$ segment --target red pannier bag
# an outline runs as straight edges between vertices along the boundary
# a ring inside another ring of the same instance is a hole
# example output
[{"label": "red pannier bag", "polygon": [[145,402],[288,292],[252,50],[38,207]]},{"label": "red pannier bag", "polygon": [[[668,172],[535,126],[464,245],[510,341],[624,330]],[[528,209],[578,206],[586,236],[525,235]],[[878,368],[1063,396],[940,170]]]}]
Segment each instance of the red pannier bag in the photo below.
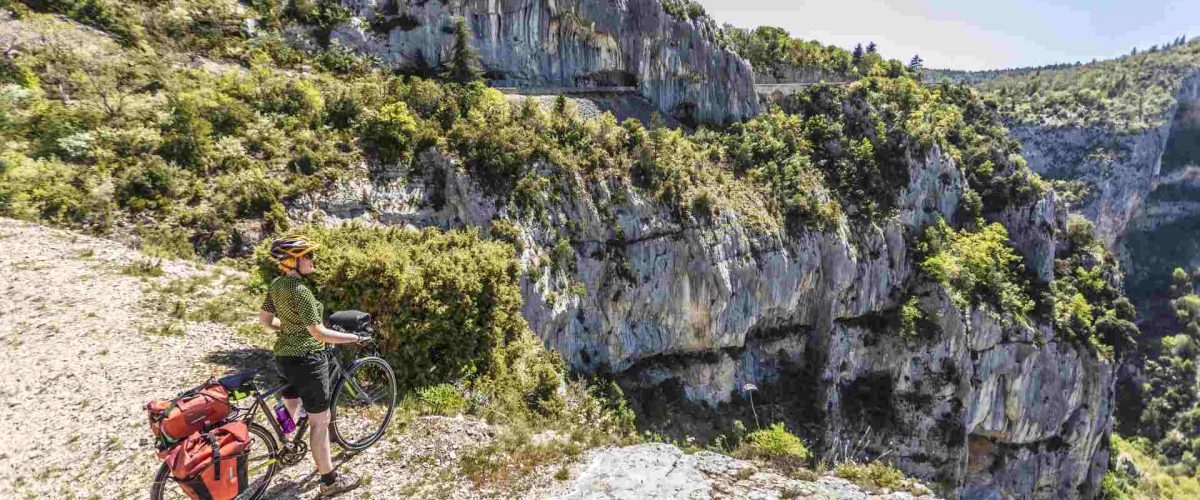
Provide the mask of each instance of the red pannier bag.
[{"label": "red pannier bag", "polygon": [[227,417],[231,410],[227,389],[216,382],[210,382],[186,392],[172,400],[156,400],[148,402],[145,406],[151,430],[156,439],[159,450],[166,450],[196,432],[205,431]]},{"label": "red pannier bag", "polygon": [[232,499],[247,488],[247,464],[250,445],[247,424],[242,421],[232,421],[205,433],[194,433],[170,451],[165,460],[172,477],[192,500],[217,500]]}]

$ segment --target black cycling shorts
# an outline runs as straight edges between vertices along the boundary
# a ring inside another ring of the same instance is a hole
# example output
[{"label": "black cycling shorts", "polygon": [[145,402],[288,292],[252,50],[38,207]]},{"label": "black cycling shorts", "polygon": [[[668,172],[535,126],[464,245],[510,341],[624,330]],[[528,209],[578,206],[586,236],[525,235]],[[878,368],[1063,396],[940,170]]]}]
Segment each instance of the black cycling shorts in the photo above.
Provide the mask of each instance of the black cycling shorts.
[{"label": "black cycling shorts", "polygon": [[298,356],[275,356],[276,364],[280,372],[288,384],[282,391],[283,397],[287,399],[300,398],[304,409],[309,414],[314,414],[326,411],[329,407],[329,378],[329,363],[326,352],[321,351]]}]

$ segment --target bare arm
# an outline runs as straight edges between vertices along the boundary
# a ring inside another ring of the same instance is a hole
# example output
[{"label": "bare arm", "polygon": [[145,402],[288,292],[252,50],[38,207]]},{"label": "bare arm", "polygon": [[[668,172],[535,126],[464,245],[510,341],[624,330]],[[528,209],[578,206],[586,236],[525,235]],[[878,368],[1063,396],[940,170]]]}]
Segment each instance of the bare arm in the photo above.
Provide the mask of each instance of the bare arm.
[{"label": "bare arm", "polygon": [[334,344],[351,343],[359,341],[360,337],[356,335],[336,331],[325,327],[319,324],[306,326],[309,333],[317,340],[321,342]]},{"label": "bare arm", "polygon": [[272,313],[265,311],[259,311],[259,324],[265,329],[270,332],[276,332],[280,327],[280,321]]}]

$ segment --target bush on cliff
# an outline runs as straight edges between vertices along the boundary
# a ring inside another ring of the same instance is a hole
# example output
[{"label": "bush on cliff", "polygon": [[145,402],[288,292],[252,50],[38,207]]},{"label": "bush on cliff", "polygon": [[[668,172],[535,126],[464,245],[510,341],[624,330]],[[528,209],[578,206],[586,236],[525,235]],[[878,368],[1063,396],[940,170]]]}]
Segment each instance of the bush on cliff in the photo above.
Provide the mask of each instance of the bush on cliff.
[{"label": "bush on cliff", "polygon": [[1095,236],[1093,224],[1081,216],[1073,214],[1068,220],[1066,234],[1055,261],[1055,279],[1049,284],[1043,300],[1052,304],[1041,309],[1048,310],[1058,336],[1066,340],[1083,342],[1109,358],[1129,351],[1133,346],[1133,339],[1138,336],[1138,328],[1132,322],[1135,318],[1134,308],[1123,295],[1120,287],[1122,275],[1115,258]]},{"label": "bush on cliff", "polygon": [[947,225],[943,219],[926,229],[925,237],[918,248],[923,257],[920,268],[949,290],[954,301],[961,309],[973,304],[986,303],[1020,321],[1026,320],[1034,305],[1028,294],[1021,256],[1011,247],[1006,229],[1000,223],[982,224],[978,231],[956,230]]}]

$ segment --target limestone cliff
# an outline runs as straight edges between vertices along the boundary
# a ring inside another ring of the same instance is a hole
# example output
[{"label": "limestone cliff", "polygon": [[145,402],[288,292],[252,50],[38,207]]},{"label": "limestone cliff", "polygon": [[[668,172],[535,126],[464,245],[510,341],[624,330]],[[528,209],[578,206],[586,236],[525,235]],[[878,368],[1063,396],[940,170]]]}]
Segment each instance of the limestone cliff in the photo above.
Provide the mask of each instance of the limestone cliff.
[{"label": "limestone cliff", "polygon": [[[518,220],[522,243],[524,314],[533,329],[579,372],[612,374],[625,385],[642,415],[673,431],[706,437],[737,419],[753,422],[744,383],[758,386],[754,413],[766,420],[787,422],[830,458],[853,448],[873,457],[884,455],[908,472],[975,498],[993,494],[1048,497],[1091,495],[1107,463],[1106,438],[1112,427],[1113,365],[1077,344],[1058,341],[1049,325],[1021,326],[983,308],[958,310],[941,286],[923,279],[913,267],[907,237],[938,214],[954,216],[966,183],[963,172],[935,147],[926,156],[909,159],[910,186],[901,193],[899,215],[879,224],[846,225],[829,232],[805,231],[798,234],[755,228],[739,213],[725,210],[711,220],[680,219],[623,180],[598,183],[578,178],[561,179],[543,220]],[[431,150],[420,157],[424,179],[407,180],[386,172],[296,204],[293,215],[332,222],[349,216],[391,224],[488,227],[494,220],[514,217],[481,190],[456,161]],[[1054,237],[1064,223],[1052,194],[1031,205],[993,216],[1008,226],[1031,269],[1053,276]],[[899,337],[898,308],[911,296],[935,319],[916,340]],[[557,239],[565,233],[574,252],[571,262],[549,265]],[[612,210],[616,224],[604,223],[599,206]]]},{"label": "limestone cliff", "polygon": [[1200,71],[1184,78],[1175,95],[1175,104],[1167,110],[1161,126],[1133,132],[1119,130],[1084,128],[1049,128],[1027,125],[1013,125],[1010,132],[1024,144],[1023,154],[1031,168],[1047,178],[1083,181],[1088,191],[1078,207],[1081,213],[1096,223],[1097,231],[1122,262],[1122,266],[1128,273],[1128,293],[1152,322],[1166,310],[1160,307],[1172,268],[1200,264],[1200,232],[1200,205],[1197,201],[1200,158],[1196,145],[1200,140]]},{"label": "limestone cliff", "polygon": [[758,114],[758,103],[753,87],[753,76],[748,64],[736,55],[719,47],[714,39],[712,23],[705,18],[680,19],[667,14],[659,0],[550,1],[546,0],[488,0],[403,2],[396,0],[343,0],[356,16],[333,29],[329,38],[398,67],[413,69],[441,67],[447,61],[453,37],[450,27],[454,15],[467,18],[485,70],[494,84],[504,86],[631,86],[669,115],[684,121],[719,122],[735,121]]}]

